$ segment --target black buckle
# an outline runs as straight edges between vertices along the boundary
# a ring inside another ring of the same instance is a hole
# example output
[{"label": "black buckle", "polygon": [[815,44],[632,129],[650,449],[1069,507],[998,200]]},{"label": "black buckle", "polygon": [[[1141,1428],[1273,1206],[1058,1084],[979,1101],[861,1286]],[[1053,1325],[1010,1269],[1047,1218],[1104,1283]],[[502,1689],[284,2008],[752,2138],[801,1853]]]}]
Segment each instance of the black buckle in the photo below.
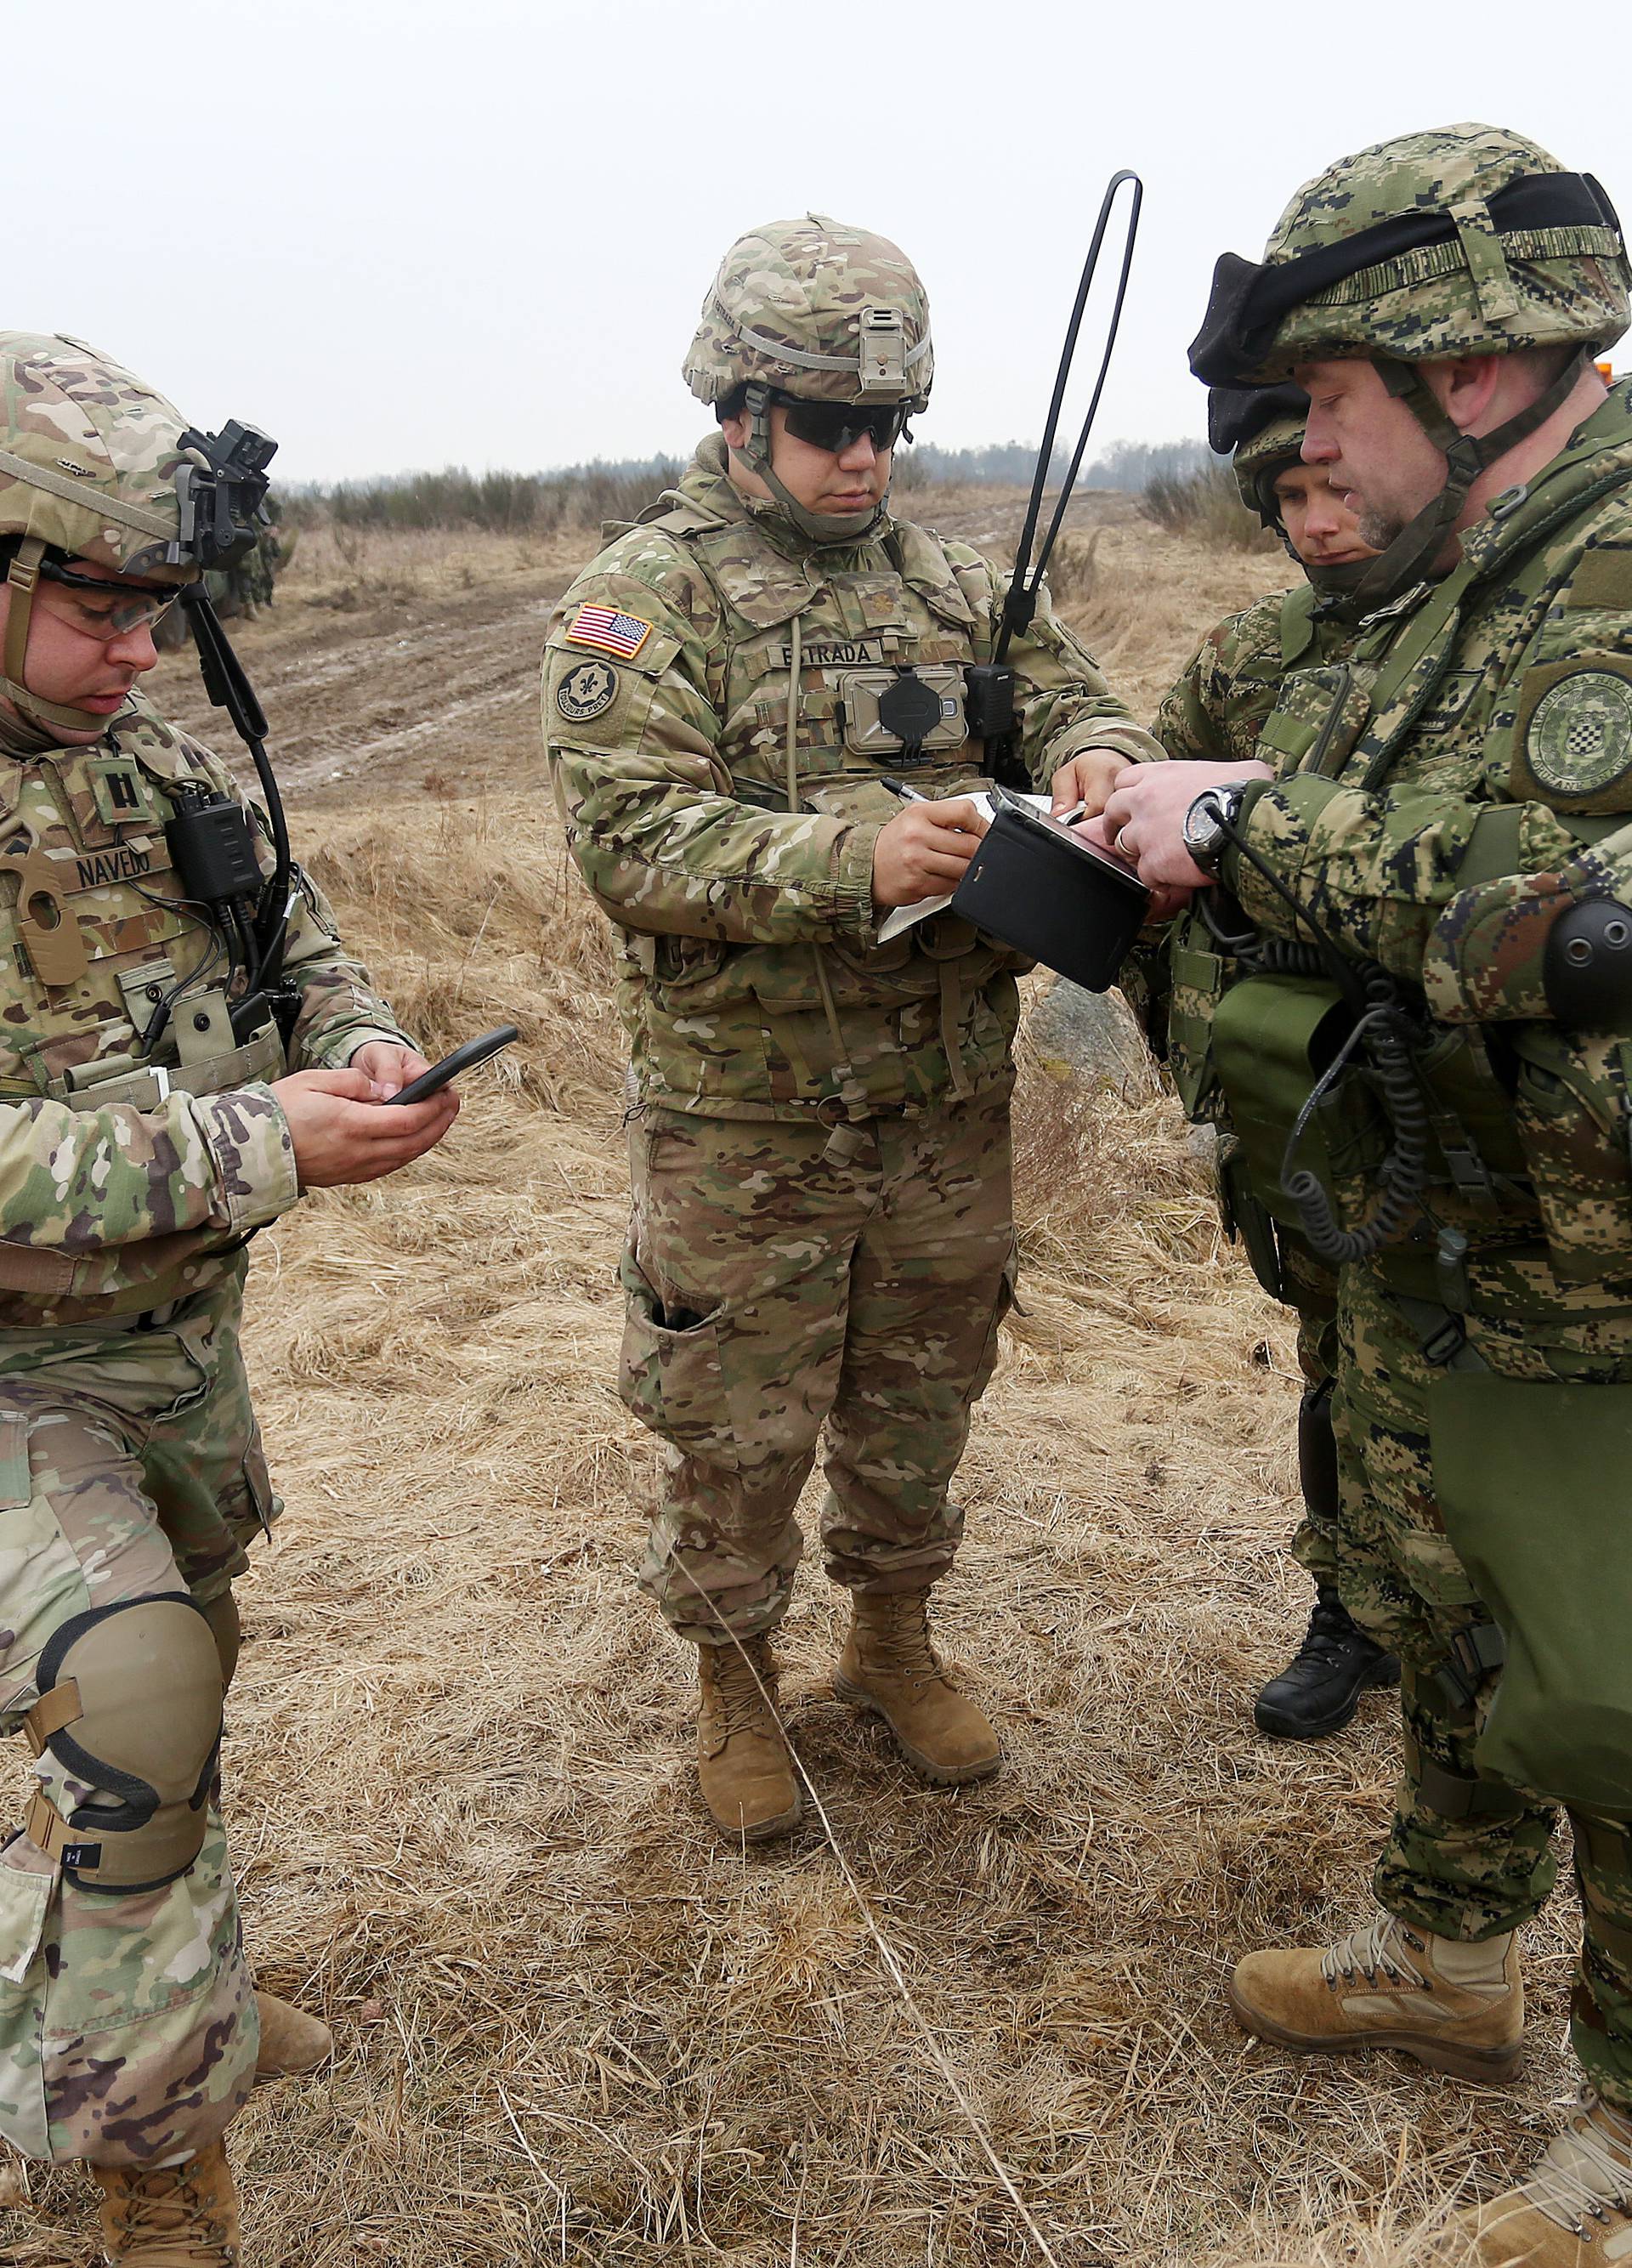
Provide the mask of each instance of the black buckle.
[{"label": "black buckle", "polygon": [[1464,1323],[1459,1316],[1452,1315],[1422,1346],[1422,1359],[1431,1366],[1437,1367],[1450,1364],[1467,1344],[1467,1336]]}]

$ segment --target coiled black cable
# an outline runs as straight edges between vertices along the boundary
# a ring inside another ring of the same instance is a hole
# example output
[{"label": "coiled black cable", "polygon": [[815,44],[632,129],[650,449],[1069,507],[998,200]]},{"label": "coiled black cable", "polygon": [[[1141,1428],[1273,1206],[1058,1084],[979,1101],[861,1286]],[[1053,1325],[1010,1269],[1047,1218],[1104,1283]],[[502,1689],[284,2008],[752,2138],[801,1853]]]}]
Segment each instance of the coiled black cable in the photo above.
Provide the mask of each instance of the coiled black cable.
[{"label": "coiled black cable", "polygon": [[[1365,979],[1369,1006],[1302,1108],[1289,1138],[1282,1168],[1283,1188],[1298,1210],[1305,1237],[1318,1258],[1331,1267],[1369,1258],[1400,1234],[1417,1206],[1426,1183],[1430,1122],[1414,1060],[1415,1035],[1387,973],[1373,967]],[[1365,1049],[1393,1139],[1380,1170],[1381,1194],[1374,1211],[1356,1230],[1341,1230],[1327,1192],[1312,1171],[1292,1166],[1297,1146],[1314,1112],[1359,1048]]]},{"label": "coiled black cable", "polygon": [[[1418,1037],[1393,978],[1375,962],[1350,963],[1321,925],[1222,813],[1221,828],[1243,858],[1283,900],[1315,942],[1264,938],[1257,966],[1263,974],[1320,976],[1334,981],[1356,1018],[1334,1062],[1321,1075],[1298,1113],[1283,1159],[1282,1187],[1298,1209],[1307,1241],[1318,1258],[1330,1266],[1368,1258],[1394,1239],[1407,1225],[1426,1186],[1431,1119],[1415,1061]],[[1295,1150],[1314,1111],[1359,1050],[1364,1049],[1393,1139],[1379,1172],[1382,1190],[1375,1211],[1356,1230],[1341,1230],[1327,1191],[1312,1171],[1292,1167]]]}]

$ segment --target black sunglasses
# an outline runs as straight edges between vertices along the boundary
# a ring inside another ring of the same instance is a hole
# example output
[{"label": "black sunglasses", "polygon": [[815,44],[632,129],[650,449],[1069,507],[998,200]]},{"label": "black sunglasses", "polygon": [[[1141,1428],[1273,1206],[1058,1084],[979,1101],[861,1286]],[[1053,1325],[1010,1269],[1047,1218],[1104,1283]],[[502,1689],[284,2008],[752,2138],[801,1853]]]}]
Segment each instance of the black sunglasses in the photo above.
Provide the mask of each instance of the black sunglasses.
[{"label": "black sunglasses", "polygon": [[911,410],[905,405],[894,404],[872,407],[864,404],[814,401],[777,393],[771,397],[786,409],[786,431],[797,440],[833,453],[840,453],[866,434],[880,454],[893,448],[905,431]]}]

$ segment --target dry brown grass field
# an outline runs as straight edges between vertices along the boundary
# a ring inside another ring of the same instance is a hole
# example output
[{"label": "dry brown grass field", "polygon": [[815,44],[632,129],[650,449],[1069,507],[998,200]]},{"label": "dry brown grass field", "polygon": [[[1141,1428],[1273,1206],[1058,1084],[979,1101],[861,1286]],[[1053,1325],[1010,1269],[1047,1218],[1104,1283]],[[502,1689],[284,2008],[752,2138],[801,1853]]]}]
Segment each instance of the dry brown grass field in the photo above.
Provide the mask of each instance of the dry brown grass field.
[{"label": "dry brown grass field", "polygon": [[[972,1517],[941,1624],[1004,1734],[1005,1772],[962,1794],[930,1794],[830,1692],[841,1602],[812,1562],[784,1635],[793,1738],[826,1807],[789,1845],[744,1855],[710,1833],[690,1779],[690,1670],[630,1582],[652,1458],[613,1391],[625,1180],[607,937],[565,861],[537,750],[536,659],[548,606],[593,540],[548,553],[512,541],[305,536],[276,606],[241,639],[271,715],[298,844],[407,1019],[432,1052],[504,1018],[522,1027],[521,1048],[475,1080],[445,1145],[397,1182],[309,1200],[256,1244],[249,1354],[286,1514],[241,1591],[248,1637],[224,1762],[250,1942],[263,1980],[327,2014],[339,2042],[332,2069],[261,2092],[231,2138],[246,2203],[246,2268],[500,2268],[732,2261],[746,2268],[987,2268],[1050,2258],[1062,2268],[1400,2268],[1427,2258],[1422,2215],[1453,2184],[1497,2176],[1528,2157],[1570,2081],[1561,2045],[1574,1911],[1565,1897],[1529,1945],[1534,2041],[1521,2085],[1498,2096],[1397,2063],[1296,2062],[1239,2036],[1221,1989],[1239,1948],[1325,1939],[1363,1917],[1391,1778],[1390,1697],[1371,1695],[1348,1732],[1313,1748],[1274,1746],[1253,1733],[1249,1700],[1301,1629],[1308,1594],[1285,1549],[1294,1516],[1291,1336],[1224,1244],[1180,1115],[1152,1079],[1112,1093],[1029,1057],[1018,1101],[1025,1285],[959,1483]],[[1209,623],[1283,578],[1280,555],[1191,552],[1114,499],[1090,499],[1066,555],[1062,603],[1143,715]],[[85,2268],[89,2184],[40,2171],[0,2226],[8,2268]],[[981,490],[913,498],[921,517],[1000,549],[1018,500]],[[160,699],[210,731],[185,655],[165,664]],[[1024,2224],[947,2081],[949,2073],[1028,2210]]]}]

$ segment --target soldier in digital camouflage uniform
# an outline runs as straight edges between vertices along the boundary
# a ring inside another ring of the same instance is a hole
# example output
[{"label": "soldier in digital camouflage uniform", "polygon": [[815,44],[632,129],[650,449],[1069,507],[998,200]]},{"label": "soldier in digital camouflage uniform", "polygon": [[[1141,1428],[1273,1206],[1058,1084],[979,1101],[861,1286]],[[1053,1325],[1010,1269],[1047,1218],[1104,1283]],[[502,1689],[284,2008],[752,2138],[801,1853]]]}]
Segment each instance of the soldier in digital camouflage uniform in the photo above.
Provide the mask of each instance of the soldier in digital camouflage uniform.
[{"label": "soldier in digital camouflage uniform", "polygon": [[[699,1779],[712,1816],[733,1837],[787,1830],[801,1807],[776,1708],[770,1635],[785,1614],[802,1544],[793,1510],[827,1424],[826,1565],[855,1602],[836,1684],[843,1698],[882,1713],[911,1764],[934,1785],[966,1783],[997,1768],[999,1745],[988,1719],[945,1674],[927,1633],[928,1593],[952,1565],[963,1516],[948,1494],[1014,1280],[1008,1106],[1018,1003],[1015,958],[946,914],[883,939],[890,909],[953,887],[985,824],[965,792],[981,784],[983,751],[966,725],[964,666],[989,657],[1003,582],[980,554],[888,514],[891,448],[930,394],[933,357],[923,287],[901,252],[878,237],[815,215],[754,230],[731,248],[709,291],[684,374],[723,430],[701,446],[682,482],[602,554],[564,598],[548,640],[543,710],[549,758],[575,859],[619,934],[630,1069],[634,1207],[621,1390],[664,1444],[663,1491],[642,1580],[673,1628],[700,1649]],[[1062,807],[1153,748],[1046,601],[1013,649],[1024,761]],[[903,806],[882,781],[898,772],[929,799]]]},{"label": "soldier in digital camouflage uniform", "polygon": [[[1404,1773],[1376,1885],[1383,1912],[1327,1951],[1258,1953],[1238,1965],[1231,2001],[1251,2032],[1302,2051],[1390,2047],[1481,2081],[1505,2079],[1519,2057],[1524,2004],[1515,1933],[1554,1885],[1552,1796],[1569,1811],[1586,1926],[1570,2033],[1587,2081],[1581,2105],[1527,2180],[1462,2220],[1481,2262],[1599,2268],[1632,2249],[1632,1712],[1627,1705],[1625,1447],[1632,1376],[1632,1160],[1628,1160],[1632,817],[1632,385],[1604,385],[1591,359],[1627,328],[1628,270],[1621,228],[1599,187],[1513,133],[1469,125],[1407,137],[1342,160],[1292,200],[1259,268],[1226,254],[1192,364],[1209,382],[1296,378],[1312,394],[1305,454],[1356,498],[1363,534],[1381,550],[1349,666],[1323,688],[1296,687],[1274,726],[1296,770],[1220,766],[1193,803],[1125,775],[1103,816],[1150,881],[1226,884],[1261,936],[1259,976],[1217,990],[1213,1037],[1233,1123],[1256,1130],[1255,1186],[1341,1260],[1336,1422],[1342,1486],[1330,1542],[1346,1605],[1403,1662]],[[1362,1020],[1354,1078],[1334,1050]]]},{"label": "soldier in digital camouflage uniform", "polygon": [[73,341],[0,332],[0,1727],[28,1736],[37,1782],[22,1824],[0,1852],[0,2137],[29,2158],[86,2161],[101,2188],[107,2257],[158,2268],[238,2261],[238,2214],[220,2137],[255,2078],[310,2066],[329,2050],[325,2027],[252,1987],[214,1784],[224,1692],[239,1646],[232,1587],[252,1536],[276,1514],[238,1346],[246,1241],[309,1187],[390,1172],[441,1136],[451,1106],[379,1107],[423,1063],[339,942],[326,904],[299,873],[286,960],[300,1002],[288,1054],[264,1008],[232,1023],[246,974],[224,912],[183,896],[165,823],[200,796],[242,800],[227,770],[135,692],[155,658],[152,622],[197,569],[183,539],[178,476],[188,463],[179,412],[118,365]]},{"label": "soldier in digital camouflage uniform", "polygon": [[[1290,674],[1342,666],[1354,644],[1356,613],[1349,601],[1372,555],[1321,468],[1301,461],[1307,401],[1300,387],[1284,384],[1258,388],[1213,388],[1209,400],[1209,439],[1217,454],[1229,454],[1243,504],[1279,534],[1305,578],[1287,592],[1272,593],[1215,627],[1162,703],[1151,729],[1171,759],[1222,763],[1289,760],[1263,746],[1261,736]],[[1257,1695],[1253,1714],[1261,1731],[1282,1738],[1315,1738],[1348,1724],[1365,1687],[1398,1682],[1398,1660],[1364,1634],[1342,1605],[1326,1539],[1336,1508],[1337,1462],[1331,1415],[1336,1285],[1334,1271],[1316,1260],[1304,1238],[1257,1209],[1233,1172],[1226,1111],[1212,1064],[1206,1010],[1222,949],[1211,907],[1191,907],[1173,923],[1160,950],[1163,1010],[1158,1033],[1191,1117],[1219,1128],[1221,1186],[1236,1183],[1229,1218],[1266,1290],[1299,1311],[1298,1359],[1306,1382],[1298,1414],[1299,1475],[1307,1509],[1294,1547],[1318,1585],[1307,1631],[1293,1660]]]}]

